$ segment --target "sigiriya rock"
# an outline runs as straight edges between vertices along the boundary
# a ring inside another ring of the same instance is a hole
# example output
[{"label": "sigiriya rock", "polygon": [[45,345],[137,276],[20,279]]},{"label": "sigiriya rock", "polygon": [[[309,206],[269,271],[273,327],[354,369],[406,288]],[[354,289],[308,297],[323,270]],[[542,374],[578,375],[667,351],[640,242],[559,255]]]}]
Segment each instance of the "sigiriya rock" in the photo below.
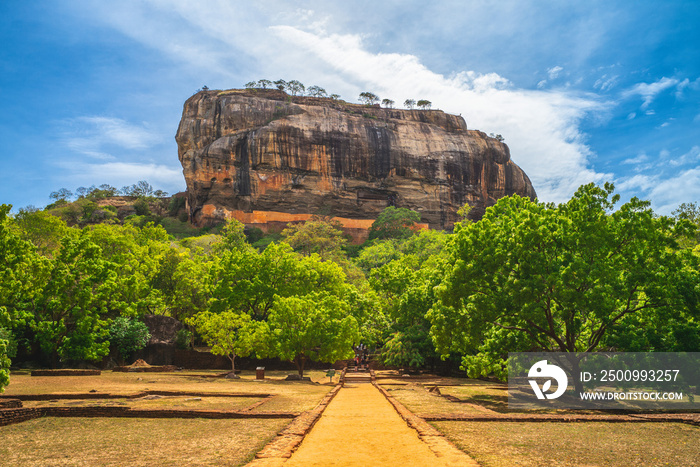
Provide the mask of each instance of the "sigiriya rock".
[{"label": "sigiriya rock", "polygon": [[187,207],[191,222],[200,227],[232,218],[267,230],[270,226],[305,220],[315,213],[335,217],[348,231],[364,232],[384,208],[391,205],[408,208],[420,213],[423,222],[433,228],[450,229],[458,219],[457,210],[468,202],[472,207],[469,217],[477,219],[501,197],[513,194],[535,198],[536,193],[527,175],[511,160],[508,145],[479,131],[468,129],[463,118],[436,110],[400,110],[353,104],[326,98],[292,97],[280,90],[258,90],[200,91],[186,101],[176,137],[179,157],[187,184]]}]

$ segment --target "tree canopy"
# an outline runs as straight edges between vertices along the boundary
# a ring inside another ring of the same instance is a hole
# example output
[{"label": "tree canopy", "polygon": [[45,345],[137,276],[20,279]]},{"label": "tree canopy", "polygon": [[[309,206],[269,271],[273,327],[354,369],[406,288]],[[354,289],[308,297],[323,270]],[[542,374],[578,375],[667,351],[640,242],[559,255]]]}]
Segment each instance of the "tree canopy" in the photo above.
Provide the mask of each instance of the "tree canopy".
[{"label": "tree canopy", "polygon": [[397,208],[393,206],[387,206],[379,215],[370,228],[369,239],[404,238],[411,236],[414,232],[415,224],[420,221],[420,214],[414,211],[404,208]]},{"label": "tree canopy", "polygon": [[352,345],[359,340],[358,323],[350,313],[349,304],[340,298],[323,292],[314,292],[303,297],[276,297],[276,303],[268,320],[276,355],[284,360],[293,361],[297,367],[299,376],[303,377],[306,360],[327,362],[332,363],[340,359],[352,357]]},{"label": "tree canopy", "polygon": [[609,337],[641,317],[660,312],[677,316],[688,309],[679,285],[691,282],[688,255],[678,249],[676,239],[694,228],[688,223],[654,215],[648,204],[635,198],[613,211],[619,197],[610,183],[600,187],[590,184],[581,187],[569,201],[557,206],[541,203],[515,195],[500,199],[478,223],[462,222],[455,225],[455,237],[450,249],[450,266],[436,291],[439,299],[428,315],[433,324],[432,335],[439,350],[444,356],[454,351],[464,354],[463,364],[470,375],[502,374],[508,352],[529,351],[588,352],[608,348]]},{"label": "tree canopy", "polygon": [[375,93],[367,92],[362,92],[359,96],[359,100],[363,102],[367,105],[372,105],[376,104],[379,100],[379,97],[374,94]]}]

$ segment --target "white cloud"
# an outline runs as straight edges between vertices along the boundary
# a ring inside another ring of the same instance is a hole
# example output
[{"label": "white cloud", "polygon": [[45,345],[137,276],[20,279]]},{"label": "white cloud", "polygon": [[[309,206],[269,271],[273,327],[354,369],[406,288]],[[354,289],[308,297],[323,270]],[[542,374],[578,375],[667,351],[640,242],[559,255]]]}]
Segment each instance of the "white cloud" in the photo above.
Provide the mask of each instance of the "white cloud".
[{"label": "white cloud", "polygon": [[651,176],[638,174],[628,178],[623,178],[619,181],[615,183],[616,191],[632,191],[632,192],[640,190],[645,191],[649,190],[657,184],[656,178]]},{"label": "white cloud", "polygon": [[633,158],[630,158],[623,160],[622,164],[639,164],[645,162],[649,160],[649,157],[645,154],[643,153]]},{"label": "white cloud", "polygon": [[433,103],[434,108],[441,108],[449,112],[463,114],[470,128],[502,134],[510,146],[514,161],[524,169],[531,179],[540,199],[558,202],[568,199],[579,185],[593,181],[598,183],[612,176],[593,171],[588,161],[591,154],[578,127],[579,122],[586,114],[603,110],[606,106],[592,97],[560,91],[533,91],[514,88],[508,80],[494,73],[484,74],[468,71],[448,77],[429,71],[414,55],[370,53],[363,46],[361,37],[354,35],[333,35],[321,36],[287,26],[278,26],[271,28],[283,42],[305,50],[355,87],[356,93],[369,89],[381,96],[387,96],[399,102],[408,97],[419,98],[428,97]]},{"label": "white cloud", "polygon": [[700,167],[696,167],[681,172],[670,178],[658,181],[649,192],[649,195],[652,199],[655,211],[661,214],[668,214],[680,204],[684,202],[694,202],[700,200]]},{"label": "white cloud", "polygon": [[551,79],[552,80],[557,78],[562,70],[563,70],[563,67],[559,66],[555,66],[553,67],[548,69],[547,72],[550,80]]},{"label": "white cloud", "polygon": [[115,158],[107,151],[111,148],[116,148],[132,150],[144,150],[159,141],[160,137],[145,126],[134,125],[122,119],[97,116],[86,116],[60,121],[60,138],[64,145],[75,152],[92,158],[106,160]]},{"label": "white cloud", "polygon": [[547,82],[547,81],[545,78],[537,83],[537,87],[538,89],[542,89],[546,86]]},{"label": "white cloud", "polygon": [[656,97],[660,93],[666,89],[674,86],[680,82],[677,79],[664,77],[653,83],[638,83],[630,89],[623,92],[623,97],[629,97],[637,94],[643,98],[643,102],[639,109],[646,110]]},{"label": "white cloud", "polygon": [[637,117],[635,116],[638,115],[634,112],[633,112],[629,114],[628,113],[627,120],[632,120]]},{"label": "white cloud", "polygon": [[700,159],[700,146],[693,146],[688,152],[680,156],[679,158],[670,160],[667,162],[674,167],[696,162]]},{"label": "white cloud", "polygon": [[609,90],[616,86],[618,81],[619,75],[610,76],[610,77],[606,74],[605,74],[594,83],[594,88],[604,92]]}]

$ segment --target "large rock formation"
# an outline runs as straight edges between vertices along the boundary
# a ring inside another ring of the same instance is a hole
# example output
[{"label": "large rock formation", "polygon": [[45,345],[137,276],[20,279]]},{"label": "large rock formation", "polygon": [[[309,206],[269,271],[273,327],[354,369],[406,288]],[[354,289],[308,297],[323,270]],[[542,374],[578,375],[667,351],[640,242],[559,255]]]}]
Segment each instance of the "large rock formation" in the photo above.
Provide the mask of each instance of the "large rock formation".
[{"label": "large rock formation", "polygon": [[468,130],[463,118],[435,110],[399,110],[365,106],[327,99],[289,96],[277,90],[201,91],[186,101],[176,138],[187,186],[190,220],[200,226],[215,223],[231,217],[265,228],[273,224],[304,220],[314,214],[333,215],[348,229],[367,229],[379,213],[390,204],[420,212],[423,222],[434,228],[450,229],[457,218],[457,210],[467,202],[473,207],[469,217],[480,218],[486,208],[501,197],[515,193],[535,198],[535,192],[526,174],[511,161],[508,146],[476,130]]}]

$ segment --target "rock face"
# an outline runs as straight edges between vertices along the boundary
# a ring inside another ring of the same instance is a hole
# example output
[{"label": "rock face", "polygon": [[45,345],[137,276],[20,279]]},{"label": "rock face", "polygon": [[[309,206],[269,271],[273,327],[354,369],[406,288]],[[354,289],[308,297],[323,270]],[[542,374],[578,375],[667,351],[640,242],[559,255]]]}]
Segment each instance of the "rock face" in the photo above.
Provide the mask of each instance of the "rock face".
[{"label": "rock face", "polygon": [[468,130],[463,118],[435,110],[399,110],[365,106],[321,98],[293,97],[276,90],[201,91],[186,101],[176,137],[179,157],[187,184],[190,221],[199,226],[217,223],[231,217],[265,229],[271,225],[304,220],[315,214],[335,216],[348,230],[365,231],[385,207],[392,205],[416,210],[431,228],[451,229],[457,218],[457,210],[467,202],[473,207],[469,217],[480,218],[485,208],[495,203],[498,198],[515,193],[534,198],[536,194],[527,175],[511,161],[508,146],[476,130]]}]

